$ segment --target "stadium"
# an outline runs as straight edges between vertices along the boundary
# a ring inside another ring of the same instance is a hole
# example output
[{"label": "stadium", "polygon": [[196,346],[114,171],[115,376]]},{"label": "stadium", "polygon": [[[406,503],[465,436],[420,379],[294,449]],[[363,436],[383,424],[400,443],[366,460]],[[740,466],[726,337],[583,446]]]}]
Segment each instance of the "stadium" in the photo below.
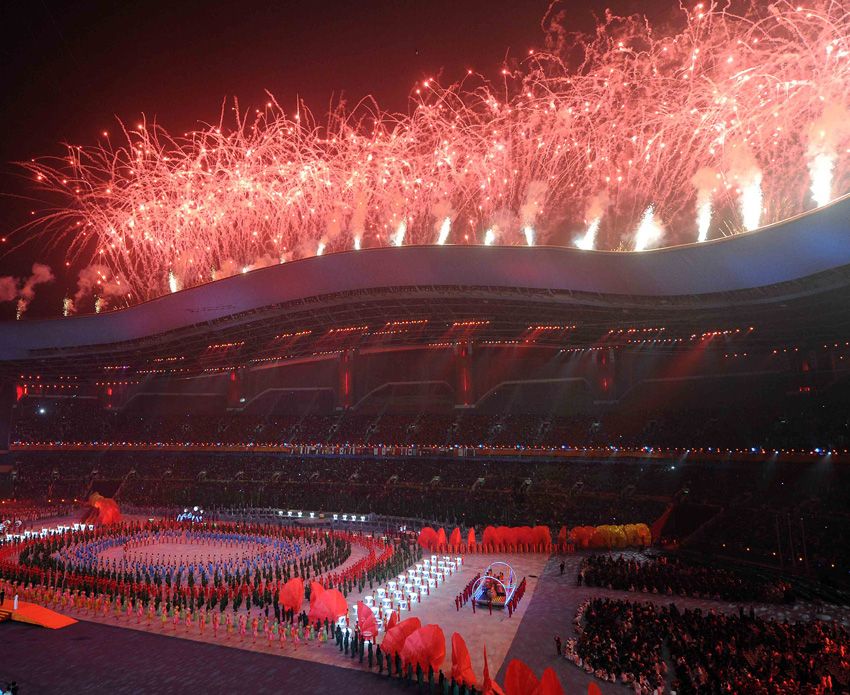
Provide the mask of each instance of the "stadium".
[{"label": "stadium", "polygon": [[[353,14],[291,5],[220,15],[217,4],[115,12],[20,7],[33,29],[4,42],[18,85],[0,116],[7,132],[70,132],[65,154],[34,158],[27,138],[6,138],[0,160],[15,160],[20,182],[2,184],[5,226],[0,238],[0,318],[0,362],[0,695],[184,691],[481,695],[830,695],[850,692],[850,505],[850,200],[849,13],[840,2],[676,6],[620,17],[589,0],[587,16],[555,1],[525,30],[531,7],[495,1],[486,10],[530,46],[491,57],[502,36],[484,32],[474,5],[368,7]],[[291,79],[295,106],[264,91],[247,106],[226,99],[218,121],[184,122],[185,114],[254,79],[274,82]],[[104,110],[99,98],[119,104],[116,128],[75,119]],[[419,77],[404,103],[383,100],[401,74]],[[306,106],[325,85],[334,95],[323,119]],[[357,100],[335,90],[347,81],[357,95],[364,78],[378,94]],[[434,60],[466,65],[461,77],[444,87],[452,72]],[[164,112],[138,116],[139,97]]]},{"label": "stadium", "polygon": [[[334,254],[261,269],[112,312],[71,318],[24,321],[0,334],[7,452],[1,476],[10,522],[67,513],[95,492],[117,501],[126,513],[173,514],[194,508],[216,519],[309,519],[330,528],[384,530],[458,526],[490,547],[507,548],[510,541],[488,537],[491,528],[533,526],[564,527],[557,549],[608,546],[580,529],[608,524],[646,524],[663,561],[740,573],[723,597],[784,602],[792,590],[813,600],[843,603],[848,569],[841,542],[848,530],[841,493],[847,456],[846,373],[850,248],[846,243],[849,198],[780,224],[712,242],[631,255],[548,247],[401,247]],[[585,579],[624,569],[592,557],[581,565]],[[743,588],[753,581],[765,582],[760,594]],[[432,547],[462,547],[444,537]]]}]

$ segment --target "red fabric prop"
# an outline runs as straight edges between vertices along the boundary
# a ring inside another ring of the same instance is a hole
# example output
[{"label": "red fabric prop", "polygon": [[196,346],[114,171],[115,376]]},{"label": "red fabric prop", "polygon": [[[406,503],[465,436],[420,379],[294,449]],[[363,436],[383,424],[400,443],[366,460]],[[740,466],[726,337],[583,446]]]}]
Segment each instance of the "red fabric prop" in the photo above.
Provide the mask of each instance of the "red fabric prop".
[{"label": "red fabric prop", "polygon": [[547,668],[542,675],[538,689],[535,691],[535,695],[564,695],[564,691],[557,676],[552,668]]},{"label": "red fabric prop", "polygon": [[525,526],[514,529],[514,536],[516,539],[516,543],[527,545],[533,545],[537,542],[535,532],[530,528],[532,527]]},{"label": "red fabric prop", "polygon": [[296,613],[300,612],[304,597],[304,585],[301,577],[294,577],[281,587],[279,593],[279,603],[286,609],[291,609]]},{"label": "red fabric prop", "polygon": [[[552,543],[551,533],[548,526],[537,526],[533,529],[536,540],[536,543],[546,546]],[[564,528],[564,535],[566,535],[566,531]]]},{"label": "red fabric prop", "polygon": [[569,535],[570,540],[579,548],[586,548],[588,545],[589,536],[583,527],[575,527],[570,530]]},{"label": "red fabric prop", "polygon": [[500,544],[499,535],[496,529],[491,526],[489,526],[484,529],[482,539],[482,543],[485,545],[495,545]]},{"label": "red fabric prop", "polygon": [[398,611],[393,610],[388,621],[387,626],[387,631],[388,631],[397,625],[398,621]]},{"label": "red fabric prop", "polygon": [[467,544],[471,547],[475,545],[476,543],[476,538],[474,528],[470,528],[467,539]]},{"label": "red fabric prop", "polygon": [[118,523],[121,519],[120,511],[114,499],[106,498],[95,492],[90,497],[87,503],[82,517],[79,523],[94,525]]},{"label": "red fabric prop", "polygon": [[434,624],[430,624],[419,628],[407,637],[401,650],[401,657],[404,665],[411,664],[415,667],[418,663],[426,674],[430,665],[436,674],[441,668],[446,656],[446,647],[444,635],[440,627]]},{"label": "red fabric prop", "polygon": [[420,532],[417,541],[419,545],[429,550],[437,544],[437,534],[432,527],[425,527]]},{"label": "red fabric prop", "polygon": [[381,648],[385,655],[394,656],[396,652],[401,652],[407,638],[410,635],[421,627],[421,621],[416,617],[412,617],[400,622],[394,627],[388,630],[381,644]]},{"label": "red fabric prop", "polygon": [[590,683],[588,686],[588,695],[602,695],[601,691],[598,686],[594,683]]},{"label": "red fabric prop", "polygon": [[562,527],[558,535],[558,544],[565,544],[567,540],[567,531],[566,526],[562,526]]},{"label": "red fabric prop", "polygon": [[505,526],[501,526],[496,529],[498,543],[505,545],[510,545],[514,543],[514,536],[513,529]]},{"label": "red fabric prop", "polygon": [[311,604],[309,614],[309,618],[310,622],[318,621],[323,622],[326,618],[332,623],[348,612],[348,607],[347,602],[342,593],[335,589],[329,589],[321,592],[316,598],[315,602],[311,599]]},{"label": "red fabric prop", "polygon": [[505,694],[501,687],[494,681],[490,679],[488,662],[486,648],[486,644],[484,647],[484,667],[482,689],[482,695],[505,695]]},{"label": "red fabric prop", "polygon": [[461,534],[460,529],[456,527],[452,532],[449,539],[449,544],[455,548],[461,545]]},{"label": "red fabric prop", "polygon": [[326,591],[325,587],[321,584],[317,582],[313,581],[310,585],[310,600],[311,606],[317,601],[319,596]]},{"label": "red fabric prop", "polygon": [[476,677],[471,664],[471,660],[469,652],[465,642],[459,633],[452,634],[452,665],[451,674],[455,681],[466,684],[471,687],[475,686],[476,682]]},{"label": "red fabric prop", "polygon": [[442,547],[447,544],[447,539],[445,531],[442,526],[437,533],[437,540],[438,546]]},{"label": "red fabric prop", "polygon": [[361,601],[357,601],[357,615],[360,631],[364,638],[372,640],[378,635],[378,627],[376,619],[372,610]]},{"label": "red fabric prop", "polygon": [[540,683],[531,670],[525,663],[518,659],[513,659],[508,665],[505,676],[505,686],[504,688],[506,695],[533,695],[537,689]]}]

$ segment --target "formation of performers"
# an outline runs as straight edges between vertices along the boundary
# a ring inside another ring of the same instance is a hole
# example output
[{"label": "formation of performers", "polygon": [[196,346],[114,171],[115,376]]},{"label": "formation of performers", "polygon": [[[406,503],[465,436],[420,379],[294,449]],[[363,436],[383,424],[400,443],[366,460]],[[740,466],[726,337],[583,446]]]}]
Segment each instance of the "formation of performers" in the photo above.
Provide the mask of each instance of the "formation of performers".
[{"label": "formation of performers", "polygon": [[[262,574],[290,565],[300,558],[310,558],[322,550],[323,544],[320,540],[279,537],[270,539],[258,534],[229,533],[175,529],[164,529],[158,531],[144,530],[124,535],[111,536],[67,546],[60,550],[58,556],[71,571],[82,569],[168,577],[172,585],[179,579],[186,583],[190,574],[199,581],[213,582],[226,576]],[[188,546],[185,553],[144,552],[145,548],[163,544]],[[109,557],[107,551],[117,547],[122,548],[122,557]],[[207,556],[195,557],[196,546],[203,546]]]},{"label": "formation of performers", "polygon": [[[124,611],[128,602],[137,610],[136,602],[140,600],[145,609],[198,612],[203,608],[210,617],[216,609],[223,614],[229,605],[237,613],[241,607],[279,610],[278,595],[281,586],[292,577],[315,580],[326,588],[336,588],[345,593],[391,579],[417,559],[420,550],[403,538],[387,540],[376,539],[357,533],[312,530],[274,525],[242,524],[218,524],[214,530],[187,523],[170,522],[166,524],[144,523],[97,527],[92,531],[68,531],[61,534],[0,545],[0,577],[21,586],[40,587],[43,593],[82,595],[86,601],[120,602]],[[233,560],[215,559],[179,562],[180,556],[170,563],[146,563],[144,559],[107,561],[98,555],[102,550],[146,541],[157,536],[175,541],[232,544],[247,542],[265,545],[267,552],[248,558]],[[351,562],[352,546],[357,546],[362,557]]]},{"label": "formation of performers", "polygon": [[472,592],[474,584],[481,577],[480,573],[477,573],[468,583],[460,594],[455,597],[456,610],[467,604],[467,603],[472,596]]}]

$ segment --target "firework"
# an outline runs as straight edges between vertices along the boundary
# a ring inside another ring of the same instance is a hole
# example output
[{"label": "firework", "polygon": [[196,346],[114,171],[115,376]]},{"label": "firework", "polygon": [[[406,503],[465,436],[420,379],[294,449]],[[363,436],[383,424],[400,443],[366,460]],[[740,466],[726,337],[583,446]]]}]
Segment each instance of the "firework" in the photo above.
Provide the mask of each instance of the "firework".
[{"label": "firework", "polygon": [[643,251],[652,246],[656,245],[659,240],[663,235],[663,230],[655,218],[655,212],[653,206],[650,205],[644,212],[641,218],[634,240],[634,251]]},{"label": "firework", "polygon": [[73,308],[97,295],[99,307],[140,300],[295,258],[384,245],[473,243],[574,245],[583,248],[644,250],[662,243],[686,243],[718,236],[722,227],[751,230],[768,221],[765,207],[793,214],[822,205],[848,190],[850,19],[843,3],[825,1],[803,8],[784,2],[754,4],[740,15],[716,4],[682,7],[676,31],[661,31],[642,18],[607,16],[594,35],[562,40],[567,34],[556,16],[547,16],[547,51],[532,53],[517,70],[506,69],[495,84],[474,73],[447,88],[430,79],[415,87],[409,114],[386,114],[369,100],[348,111],[339,106],[319,123],[302,104],[289,112],[271,98],[264,109],[238,114],[233,125],[222,122],[179,139],[144,121],[122,129],[120,146],[107,134],[98,147],[69,147],[66,157],[25,164],[40,185],[68,201],[20,232],[16,246],[33,237],[47,241],[42,246],[64,248],[82,269]]},{"label": "firework", "polygon": [[575,245],[578,248],[585,250],[590,250],[595,248],[595,240],[601,221],[601,217],[595,217],[589,224],[585,233],[582,237],[576,240]]}]

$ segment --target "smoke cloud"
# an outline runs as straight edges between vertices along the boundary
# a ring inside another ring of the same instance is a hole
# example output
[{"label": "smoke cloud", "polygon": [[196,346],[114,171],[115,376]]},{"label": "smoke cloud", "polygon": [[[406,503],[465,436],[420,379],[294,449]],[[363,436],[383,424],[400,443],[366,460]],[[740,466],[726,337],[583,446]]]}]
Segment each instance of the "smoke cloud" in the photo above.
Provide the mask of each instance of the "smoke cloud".
[{"label": "smoke cloud", "polygon": [[94,296],[101,311],[110,305],[111,301],[128,293],[129,285],[122,277],[113,275],[108,267],[101,265],[92,265],[80,271],[77,284],[78,289],[73,298],[66,306],[68,313],[75,313],[80,307],[80,301],[89,296]]},{"label": "smoke cloud", "polygon": [[0,277],[0,302],[12,301],[17,300],[17,318],[21,317],[34,297],[36,286],[50,282],[55,279],[49,266],[35,262],[32,267],[32,274],[26,278],[15,278],[11,276]]}]

